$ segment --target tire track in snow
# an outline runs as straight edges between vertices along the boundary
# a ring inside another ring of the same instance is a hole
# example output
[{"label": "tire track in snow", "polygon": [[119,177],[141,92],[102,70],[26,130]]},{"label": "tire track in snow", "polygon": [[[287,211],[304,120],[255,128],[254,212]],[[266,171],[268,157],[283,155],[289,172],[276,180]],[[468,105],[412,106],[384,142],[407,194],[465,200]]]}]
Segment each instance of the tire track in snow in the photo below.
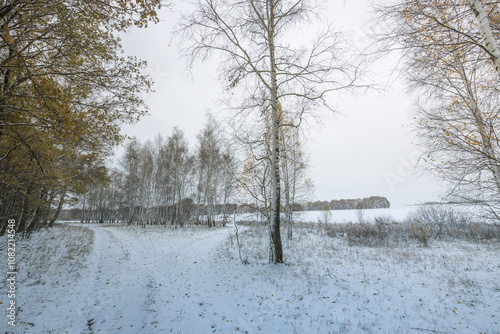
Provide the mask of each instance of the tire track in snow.
[{"label": "tire track in snow", "polygon": [[97,331],[106,332],[118,330],[124,333],[135,333],[146,330],[155,322],[156,311],[151,306],[151,290],[154,288],[145,271],[141,270],[131,253],[131,247],[115,235],[120,227],[107,227],[93,226],[95,238],[92,253],[89,259],[89,266],[88,277],[84,279],[86,285],[84,289],[90,293],[80,311],[85,316],[86,322],[85,326],[88,333]]},{"label": "tire track in snow", "polygon": [[[119,226],[107,227],[95,225],[90,227],[94,232],[94,244],[89,260],[87,277],[83,279],[81,290],[89,293],[80,309],[80,319],[85,319],[81,333],[113,332],[117,330],[123,333],[171,332],[172,327],[184,326],[186,319],[186,310],[200,309],[199,318],[211,304],[204,296],[199,283],[218,280],[212,269],[216,248],[229,235],[230,229],[167,229],[156,227],[144,230],[135,226],[129,227]],[[214,286],[218,283],[208,283],[208,286]]]},{"label": "tire track in snow", "polygon": [[155,227],[144,230],[133,228],[115,229],[114,234],[123,244],[128,244],[131,257],[130,261],[136,266],[140,267],[145,274],[149,275],[151,292],[149,300],[154,305],[155,319],[149,328],[155,332],[184,332],[191,333],[212,332],[213,318],[218,301],[211,299],[215,296],[218,300],[226,296],[226,290],[222,291],[224,284],[222,273],[217,273],[217,267],[214,261],[219,256],[216,252],[218,247],[227,237],[232,229],[208,229],[198,228],[166,229]]}]

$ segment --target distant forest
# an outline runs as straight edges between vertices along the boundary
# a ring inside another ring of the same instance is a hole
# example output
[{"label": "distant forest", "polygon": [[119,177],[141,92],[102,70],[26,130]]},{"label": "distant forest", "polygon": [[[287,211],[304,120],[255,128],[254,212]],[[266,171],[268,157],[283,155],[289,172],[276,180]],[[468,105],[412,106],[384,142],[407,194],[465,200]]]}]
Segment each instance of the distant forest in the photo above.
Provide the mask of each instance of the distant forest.
[{"label": "distant forest", "polygon": [[326,201],[319,201],[309,202],[305,204],[303,210],[306,211],[331,210],[340,210],[363,209],[369,209],[390,208],[390,204],[389,200],[385,197],[377,196],[371,196],[371,197],[359,199],[345,199]]}]

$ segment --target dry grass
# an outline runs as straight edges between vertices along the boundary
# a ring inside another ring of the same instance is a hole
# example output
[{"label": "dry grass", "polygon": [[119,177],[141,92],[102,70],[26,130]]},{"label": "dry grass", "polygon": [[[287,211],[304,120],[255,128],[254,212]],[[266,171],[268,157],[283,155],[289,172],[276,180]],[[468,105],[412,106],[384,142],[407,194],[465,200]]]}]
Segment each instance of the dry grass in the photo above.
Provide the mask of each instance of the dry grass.
[{"label": "dry grass", "polygon": [[[464,241],[474,243],[486,244],[500,240],[500,224],[495,224],[475,221],[471,216],[448,207],[433,206],[435,207],[421,207],[411,214],[403,221],[397,222],[389,216],[376,217],[373,222],[364,223],[318,224],[318,228],[322,229],[330,237],[344,239],[349,246],[386,247],[406,247],[410,245],[419,245],[428,247],[431,242],[440,241]],[[305,225],[299,223],[298,228]]]},{"label": "dry grass", "polygon": [[[309,253],[315,253],[314,256],[335,256],[334,252],[340,248],[349,247],[358,247],[381,248],[383,253],[390,252],[397,262],[407,261],[411,258],[421,259],[420,251],[413,251],[417,248],[438,246],[444,243],[464,243],[481,246],[494,245],[500,238],[500,224],[485,223],[474,221],[472,217],[462,212],[456,211],[452,208],[436,206],[432,207],[421,207],[402,222],[397,222],[389,216],[376,217],[373,222],[332,224],[324,223],[295,223],[293,227],[293,241],[286,240],[286,230],[283,226],[281,231],[284,245],[284,251],[288,256],[288,260],[292,263],[300,259],[306,247]],[[268,258],[269,240],[267,223],[244,222],[239,224],[239,234],[237,239],[235,234],[231,235],[225,246],[225,252],[229,257],[238,258],[241,252],[241,261],[245,263],[265,263]]]},{"label": "dry grass", "polygon": [[17,259],[21,281],[26,280],[28,284],[44,284],[62,271],[67,271],[66,274],[75,278],[79,277],[82,268],[86,266],[85,261],[92,247],[94,235],[93,231],[84,227],[56,224],[52,229],[43,229],[33,234],[30,239],[21,242],[21,246],[17,253]]}]

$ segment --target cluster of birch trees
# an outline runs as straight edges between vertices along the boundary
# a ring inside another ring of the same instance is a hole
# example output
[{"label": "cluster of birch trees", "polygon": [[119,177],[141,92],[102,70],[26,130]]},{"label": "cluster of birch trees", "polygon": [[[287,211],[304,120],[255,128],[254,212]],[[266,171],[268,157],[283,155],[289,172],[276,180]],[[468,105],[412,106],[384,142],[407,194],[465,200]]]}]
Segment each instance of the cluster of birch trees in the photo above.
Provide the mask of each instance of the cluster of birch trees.
[{"label": "cluster of birch trees", "polygon": [[234,200],[236,160],[230,144],[223,134],[217,121],[209,114],[207,124],[198,135],[195,149],[191,150],[182,130],[174,128],[172,134],[165,139],[159,134],[153,142],[149,141],[142,144],[135,138],[128,142],[116,168],[110,168],[108,185],[104,188],[101,183],[89,188],[81,197],[83,222],[122,222],[132,224],[148,224],[179,225],[190,224],[212,226],[225,225],[230,215],[235,212]]},{"label": "cluster of birch trees", "polygon": [[[100,182],[88,186],[84,193],[80,198],[80,220],[84,222],[173,225],[178,226],[187,225],[224,226],[234,213],[258,212],[265,219],[269,219],[271,208],[271,172],[269,136],[265,135],[263,141],[250,143],[241,141],[241,137],[229,140],[218,121],[208,114],[206,126],[198,134],[195,148],[191,150],[182,130],[174,128],[171,135],[165,139],[159,134],[153,142],[140,143],[137,139],[133,139],[126,144],[124,153],[119,159],[119,166],[109,169],[107,173],[107,185]],[[297,211],[297,204],[308,200],[312,194],[314,184],[307,177],[307,160],[304,147],[304,138],[298,128],[282,128],[280,139],[282,143],[280,166],[283,176],[281,180],[281,192],[289,240],[292,236],[293,211]]]}]

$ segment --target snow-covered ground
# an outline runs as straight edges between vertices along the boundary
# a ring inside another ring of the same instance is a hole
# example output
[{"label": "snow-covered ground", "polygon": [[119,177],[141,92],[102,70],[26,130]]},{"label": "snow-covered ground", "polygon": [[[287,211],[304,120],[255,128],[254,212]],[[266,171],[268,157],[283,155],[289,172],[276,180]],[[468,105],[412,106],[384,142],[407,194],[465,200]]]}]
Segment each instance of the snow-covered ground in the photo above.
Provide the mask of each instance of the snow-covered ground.
[{"label": "snow-covered ground", "polygon": [[[370,209],[336,210],[329,210],[331,215],[327,223],[338,223],[359,222],[360,220],[367,222],[373,222],[378,217],[390,218],[394,221],[401,222],[405,220],[409,214],[418,210],[423,205],[410,205],[406,206],[402,206],[389,208],[375,209]],[[300,211],[294,212],[294,221],[312,223],[325,222],[324,211],[318,210],[320,211]],[[479,215],[481,211],[478,207],[462,205],[437,205],[436,207],[446,208],[475,215]],[[257,214],[254,213],[250,214],[236,214],[236,221],[260,221],[264,219]]]},{"label": "snow-covered ground", "polygon": [[[338,223],[357,222],[361,215],[364,220],[372,220],[376,217],[385,216],[385,217],[389,216],[398,221],[404,220],[409,213],[416,210],[418,206],[404,206],[395,208],[375,209],[353,210],[330,210],[331,216],[329,223]],[[323,216],[324,212],[320,210],[318,211],[299,211],[294,213],[294,221],[315,223],[324,220]],[[254,220],[258,220],[260,219],[257,214],[240,214],[236,216],[236,221]]]},{"label": "snow-covered ground", "polygon": [[[0,323],[0,332],[27,333],[342,333],[500,333],[500,247],[498,243],[486,244],[435,242],[428,248],[413,246],[402,248],[388,248],[348,247],[342,238],[330,238],[319,225],[295,229],[294,241],[285,247],[286,265],[267,265],[265,228],[240,227],[241,254],[251,263],[245,265],[239,261],[237,242],[232,228],[186,228],[174,229],[159,227],[79,225],[75,226],[61,226],[34,234],[31,243],[18,251],[19,279],[17,295],[18,319],[15,331],[8,326],[6,316]],[[9,301],[3,292],[0,301],[4,306]],[[0,268],[6,273],[6,261],[2,261]],[[5,292],[5,281],[0,288]]]}]

